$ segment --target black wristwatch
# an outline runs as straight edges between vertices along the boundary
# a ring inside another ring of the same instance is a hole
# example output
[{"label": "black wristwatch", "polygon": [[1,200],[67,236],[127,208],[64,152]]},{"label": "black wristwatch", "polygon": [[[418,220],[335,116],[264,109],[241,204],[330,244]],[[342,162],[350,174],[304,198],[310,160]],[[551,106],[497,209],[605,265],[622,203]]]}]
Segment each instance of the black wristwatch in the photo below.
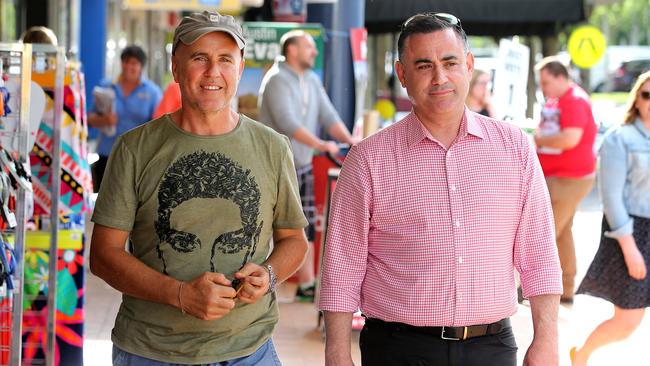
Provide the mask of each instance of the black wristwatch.
[{"label": "black wristwatch", "polygon": [[269,275],[269,287],[266,293],[267,294],[275,291],[276,289],[277,281],[277,277],[273,269],[272,265],[268,264],[264,264],[263,266],[267,271]]}]

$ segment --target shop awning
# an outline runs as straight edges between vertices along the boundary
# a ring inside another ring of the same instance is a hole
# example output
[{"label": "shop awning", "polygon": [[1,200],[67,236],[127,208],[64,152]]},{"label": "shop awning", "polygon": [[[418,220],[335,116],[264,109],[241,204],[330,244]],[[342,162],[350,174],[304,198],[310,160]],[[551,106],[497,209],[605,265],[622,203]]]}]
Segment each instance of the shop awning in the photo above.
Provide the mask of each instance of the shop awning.
[{"label": "shop awning", "polygon": [[469,35],[494,36],[499,37],[517,35],[537,35],[541,36],[556,34],[559,28],[567,24],[577,23],[587,19],[583,0],[366,0],[365,7],[365,23],[369,33],[389,33],[398,32],[403,21],[412,15],[421,12],[444,12],[454,14],[460,18],[464,29]]}]

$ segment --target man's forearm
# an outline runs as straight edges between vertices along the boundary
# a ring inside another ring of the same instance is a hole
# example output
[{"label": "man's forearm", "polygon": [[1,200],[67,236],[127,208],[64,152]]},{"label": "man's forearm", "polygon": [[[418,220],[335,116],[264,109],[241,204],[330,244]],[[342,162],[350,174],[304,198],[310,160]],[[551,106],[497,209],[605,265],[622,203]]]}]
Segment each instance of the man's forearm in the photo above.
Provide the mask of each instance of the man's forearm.
[{"label": "man's forearm", "polygon": [[323,148],[324,141],[319,138],[315,135],[303,127],[299,127],[293,134],[292,138],[299,142],[317,150],[322,152]]},{"label": "man's forearm", "polygon": [[570,127],[561,130],[561,131],[555,134],[549,135],[542,135],[538,133],[535,137],[535,142],[537,146],[567,150],[571,149],[578,145],[582,137],[583,132],[581,128]]},{"label": "man's forearm", "polygon": [[559,149],[563,149],[566,144],[566,137],[561,132],[553,135],[542,136],[538,135],[535,138],[536,145],[542,147],[555,148]]},{"label": "man's forearm", "polygon": [[328,130],[328,134],[335,138],[338,142],[346,143],[352,145],[353,143],[352,137],[347,128],[342,122],[337,122],[332,125]]},{"label": "man's forearm", "polygon": [[96,113],[89,113],[88,116],[88,124],[92,127],[99,128],[104,126],[107,124],[105,116],[100,115]]},{"label": "man's forearm", "polygon": [[558,335],[557,321],[559,304],[559,295],[541,295],[530,297],[529,299],[531,306],[534,330],[534,338],[524,358],[523,363],[524,366],[556,366],[559,364]]},{"label": "man's forearm", "polygon": [[[266,262],[272,265],[277,278],[278,283],[282,282],[288,278],[298,269],[305,259],[308,243],[301,228],[296,235],[285,236],[280,238],[274,236],[274,243],[273,250]],[[305,260],[311,260],[310,257]]]},{"label": "man's forearm", "polygon": [[348,365],[351,361],[351,343],[350,343],[352,324],[352,313],[344,312],[334,312],[324,311],[324,317],[326,332],[326,366]]},{"label": "man's forearm", "polygon": [[120,248],[111,247],[99,249],[103,253],[96,253],[91,256],[92,272],[96,275],[101,278],[112,287],[125,294],[144,300],[176,306],[177,304],[178,280],[158,272],[149,267],[129,253]]},{"label": "man's forearm", "polygon": [[543,343],[550,347],[557,349],[558,341],[558,317],[559,301],[560,295],[542,295],[538,296],[533,296],[529,298],[531,309],[534,331],[534,339],[539,342]]}]

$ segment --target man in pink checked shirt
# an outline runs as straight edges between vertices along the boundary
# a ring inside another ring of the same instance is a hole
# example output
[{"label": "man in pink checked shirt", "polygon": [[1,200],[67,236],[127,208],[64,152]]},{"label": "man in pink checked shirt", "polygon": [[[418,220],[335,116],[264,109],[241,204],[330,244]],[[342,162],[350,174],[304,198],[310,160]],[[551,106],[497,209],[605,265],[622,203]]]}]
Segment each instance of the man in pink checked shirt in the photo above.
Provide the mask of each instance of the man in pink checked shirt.
[{"label": "man in pink checked shirt", "polygon": [[413,103],[413,111],[402,120],[356,145],[348,154],[334,193],[323,266],[319,307],[324,311],[327,332],[326,365],[352,365],[350,338],[352,313],[360,307],[367,319],[360,336],[362,363],[366,365],[516,365],[517,347],[509,319],[517,310],[514,269],[520,273],[524,296],[530,299],[534,330],[534,339],[525,356],[524,365],[558,365],[557,316],[560,296],[562,292],[561,271],[555,242],[553,217],[545,182],[535,151],[526,135],[517,127],[470,112],[464,105],[474,60],[459,20],[451,14],[417,14],[404,23],[398,42],[399,59],[395,71]]}]

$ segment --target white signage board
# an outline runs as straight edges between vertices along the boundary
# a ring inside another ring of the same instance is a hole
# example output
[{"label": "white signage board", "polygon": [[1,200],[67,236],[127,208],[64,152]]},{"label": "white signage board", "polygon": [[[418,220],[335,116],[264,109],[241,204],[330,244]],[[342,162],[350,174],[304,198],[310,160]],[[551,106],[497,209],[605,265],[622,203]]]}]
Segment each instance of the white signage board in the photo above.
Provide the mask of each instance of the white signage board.
[{"label": "white signage board", "polygon": [[498,60],[494,75],[493,86],[493,103],[499,119],[510,119],[516,122],[525,120],[526,116],[527,102],[527,89],[530,49],[526,46],[507,39],[501,39],[499,46]]}]

